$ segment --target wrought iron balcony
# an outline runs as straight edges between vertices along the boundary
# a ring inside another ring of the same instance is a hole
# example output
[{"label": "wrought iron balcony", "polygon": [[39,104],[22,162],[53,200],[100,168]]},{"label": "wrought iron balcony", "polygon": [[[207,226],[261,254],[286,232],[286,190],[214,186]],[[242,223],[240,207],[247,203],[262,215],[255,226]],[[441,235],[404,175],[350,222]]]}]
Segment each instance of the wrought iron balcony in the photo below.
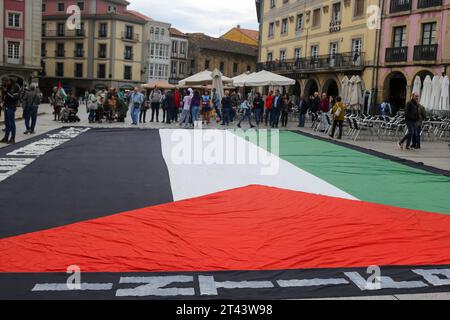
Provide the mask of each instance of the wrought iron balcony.
[{"label": "wrought iron balcony", "polygon": [[386,54],[385,61],[388,62],[406,62],[408,57],[408,47],[400,47],[396,48],[386,48]]},{"label": "wrought iron balcony", "polygon": [[125,52],[124,55],[124,59],[127,60],[132,60],[134,59],[134,55],[133,53],[129,53]]},{"label": "wrought iron balcony", "polygon": [[136,33],[124,32],[122,32],[121,37],[122,40],[126,41],[139,42],[139,39],[140,35]]},{"label": "wrought iron balcony", "polygon": [[56,50],[55,53],[55,57],[58,58],[64,58],[65,56],[65,50]]},{"label": "wrought iron balcony", "polygon": [[419,45],[414,47],[414,61],[433,61],[437,59],[438,44],[433,44],[435,45]]},{"label": "wrought iron balcony", "polygon": [[83,50],[75,50],[74,53],[74,57],[77,58],[83,58],[85,54],[85,51]]},{"label": "wrought iron balcony", "polygon": [[56,38],[67,37],[71,38],[76,37],[74,38],[80,37],[84,37],[85,35],[85,30],[83,29],[76,29],[74,30],[46,30],[44,35],[43,33],[43,38]]},{"label": "wrought iron balcony", "polygon": [[341,31],[341,26],[342,24],[341,20],[334,20],[330,22],[329,27],[329,32],[332,33]]},{"label": "wrought iron balcony", "polygon": [[443,1],[441,0],[418,0],[418,4],[417,8],[420,9],[428,8],[433,7],[441,6],[443,5]]},{"label": "wrought iron balcony", "polygon": [[412,9],[412,0],[391,0],[390,9],[390,13],[396,13],[400,12],[409,11]]},{"label": "wrought iron balcony", "polygon": [[326,55],[313,57],[294,59],[282,61],[271,61],[258,64],[257,69],[258,71],[265,70],[278,73],[287,73],[306,72],[310,73],[319,72],[325,72],[329,70],[338,71],[361,71],[365,66],[365,53],[337,53],[339,54]]}]

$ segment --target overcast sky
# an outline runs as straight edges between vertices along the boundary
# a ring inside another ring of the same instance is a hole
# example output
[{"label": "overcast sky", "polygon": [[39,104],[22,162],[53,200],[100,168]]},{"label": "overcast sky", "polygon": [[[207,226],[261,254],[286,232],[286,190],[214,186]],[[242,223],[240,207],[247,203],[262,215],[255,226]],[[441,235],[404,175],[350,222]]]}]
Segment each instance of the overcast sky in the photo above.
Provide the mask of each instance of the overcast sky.
[{"label": "overcast sky", "polygon": [[243,28],[258,29],[255,4],[255,0],[128,0],[132,3],[129,8],[140,12],[156,20],[171,23],[173,27],[177,28],[184,32],[202,32],[212,36],[220,36],[233,27],[240,24]]}]

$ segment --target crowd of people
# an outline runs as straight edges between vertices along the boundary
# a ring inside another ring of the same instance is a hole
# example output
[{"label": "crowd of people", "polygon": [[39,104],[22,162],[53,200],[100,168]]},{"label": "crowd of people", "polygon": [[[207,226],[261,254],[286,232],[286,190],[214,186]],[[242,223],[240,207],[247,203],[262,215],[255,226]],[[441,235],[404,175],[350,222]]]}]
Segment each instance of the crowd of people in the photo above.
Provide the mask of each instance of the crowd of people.
[{"label": "crowd of people", "polygon": [[[49,101],[53,108],[54,121],[69,122],[79,122],[78,113],[81,105],[85,105],[89,123],[125,123],[129,114],[132,125],[136,125],[151,122],[170,124],[176,124],[184,128],[195,128],[215,122],[219,125],[227,127],[235,123],[240,129],[243,122],[247,122],[251,129],[263,127],[270,128],[287,127],[291,111],[295,108],[298,115],[298,127],[305,127],[306,119],[309,113],[312,122],[316,122],[320,114],[329,114],[333,120],[330,137],[334,138],[338,128],[338,139],[342,139],[345,117],[348,111],[340,96],[332,97],[316,92],[310,96],[291,96],[278,90],[268,92],[265,96],[253,90],[243,97],[240,90],[227,90],[222,98],[216,90],[181,89],[167,90],[156,88],[149,90],[141,90],[137,87],[130,91],[110,89],[86,91],[83,96],[77,97],[74,91],[66,93],[62,87],[55,87]],[[38,110],[42,97],[35,85],[22,89],[14,79],[8,79],[2,84],[0,99],[0,117],[3,108],[5,121],[4,136],[0,143],[15,144],[16,130],[16,110],[22,105],[25,128],[24,134],[35,134]],[[421,126],[427,115],[424,107],[420,105],[418,94],[412,94],[412,100],[405,106],[405,115],[408,132],[398,145],[403,149],[406,141],[406,149],[421,149],[420,138]],[[392,110],[388,102],[384,102],[379,107],[380,115],[390,115]]]},{"label": "crowd of people", "polygon": [[42,100],[42,96],[38,91],[34,84],[26,88],[21,88],[20,86],[14,78],[4,79],[1,87],[0,100],[0,117],[3,109],[4,113],[4,121],[5,127],[1,130],[5,133],[3,138],[0,143],[13,144],[15,143],[16,135],[16,113],[18,108],[22,106],[23,112],[23,117],[26,130],[23,134],[35,134],[36,125],[38,113],[38,108]]}]

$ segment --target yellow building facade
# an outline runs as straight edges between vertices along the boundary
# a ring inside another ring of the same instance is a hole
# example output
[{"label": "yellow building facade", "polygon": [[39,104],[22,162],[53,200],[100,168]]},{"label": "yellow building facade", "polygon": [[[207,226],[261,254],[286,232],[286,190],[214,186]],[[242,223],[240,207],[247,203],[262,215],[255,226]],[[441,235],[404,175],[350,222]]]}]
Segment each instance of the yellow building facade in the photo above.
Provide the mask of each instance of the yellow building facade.
[{"label": "yellow building facade", "polygon": [[297,80],[294,94],[311,96],[314,92],[326,93],[331,96],[341,95],[341,80],[346,76],[359,75],[363,81],[363,89],[369,92],[373,91],[375,87],[375,66],[377,58],[376,48],[379,31],[372,22],[376,23],[378,0],[264,0],[259,0],[257,4],[257,8],[261,35],[260,39],[259,68],[264,69],[288,76]]},{"label": "yellow building facade", "polygon": [[223,35],[221,38],[241,43],[254,46],[258,46],[259,38],[259,31],[241,28],[242,27],[238,25],[238,26],[233,28]]},{"label": "yellow building facade", "polygon": [[145,61],[147,46],[146,36],[147,21],[144,17],[127,12],[87,15],[82,17],[81,28],[73,30],[68,29],[66,23],[67,17],[63,15],[43,15],[42,49],[43,73],[40,80],[40,86],[44,94],[49,94],[54,86],[61,82],[64,88],[75,91],[79,95],[84,94],[85,90],[109,88],[130,89],[145,82],[144,78],[146,65]]}]

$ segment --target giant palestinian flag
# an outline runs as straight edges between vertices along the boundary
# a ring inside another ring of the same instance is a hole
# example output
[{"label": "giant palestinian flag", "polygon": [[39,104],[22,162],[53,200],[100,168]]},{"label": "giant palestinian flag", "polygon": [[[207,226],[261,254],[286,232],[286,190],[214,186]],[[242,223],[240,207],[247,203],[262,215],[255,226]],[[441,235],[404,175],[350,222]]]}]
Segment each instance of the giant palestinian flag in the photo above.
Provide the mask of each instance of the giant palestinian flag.
[{"label": "giant palestinian flag", "polygon": [[310,298],[450,291],[450,173],[388,156],[287,131],[259,133],[212,130],[158,130],[64,128],[0,150],[0,298],[53,299],[125,299],[134,298],[157,299],[263,299]]}]

